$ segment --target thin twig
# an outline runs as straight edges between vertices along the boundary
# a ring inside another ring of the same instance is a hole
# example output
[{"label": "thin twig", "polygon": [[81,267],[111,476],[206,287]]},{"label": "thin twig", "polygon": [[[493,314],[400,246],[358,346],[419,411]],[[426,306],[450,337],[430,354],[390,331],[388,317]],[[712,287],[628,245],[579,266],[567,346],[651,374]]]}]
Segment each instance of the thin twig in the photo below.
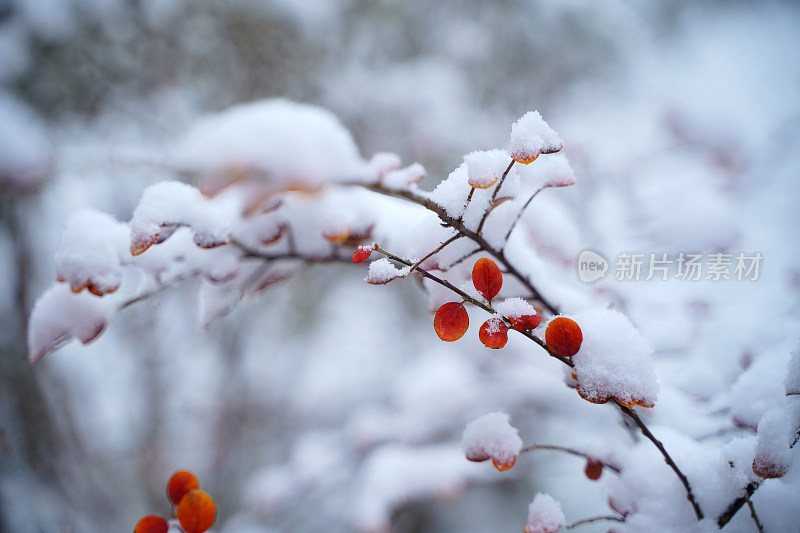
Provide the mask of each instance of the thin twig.
[{"label": "thin twig", "polygon": [[463,215],[466,211],[467,207],[469,206],[472,199],[474,195],[476,189],[475,187],[471,187],[468,196],[466,200],[464,209],[462,212],[461,218],[463,219]]},{"label": "thin twig", "polygon": [[604,467],[620,475],[621,469],[615,465],[606,462],[593,455],[571,448],[557,445],[531,444],[520,449],[519,453],[524,453],[539,450],[547,450],[558,451],[581,457],[587,459],[593,459],[602,463]]},{"label": "thin twig", "polygon": [[[261,252],[251,248],[239,241],[232,239],[229,244],[240,250],[244,259],[256,259],[267,262],[286,260],[293,260],[305,263],[328,263],[339,262],[347,264],[353,263],[350,259],[335,255],[316,257],[306,256],[295,251],[276,253]],[[161,283],[152,290],[141,293],[126,300],[119,305],[118,310],[120,311],[153,297],[167,286],[181,282],[205,274],[200,270],[193,270]]]},{"label": "thin twig", "polygon": [[761,523],[757,514],[754,506],[751,500],[747,494],[745,494],[746,502],[748,507],[750,511],[751,516],[756,526],[759,533],[764,533],[763,525]]},{"label": "thin twig", "polygon": [[457,233],[450,238],[442,243],[436,248],[417,261],[413,266],[412,264],[409,274],[413,273],[423,262],[435,254],[443,250],[446,246],[459,239],[464,236],[458,233]]},{"label": "thin twig", "polygon": [[[512,159],[510,163],[504,172],[497,185],[494,189],[491,199],[490,205],[493,204],[496,199],[500,189],[504,182],[511,169],[515,163],[515,160]],[[480,221],[479,225],[476,232],[480,235],[486,220],[491,210],[487,210],[483,215]]]},{"label": "thin twig", "polygon": [[449,264],[445,267],[440,268],[440,270],[445,271],[450,269],[464,261],[468,259],[477,253],[481,251],[481,247],[478,247],[457,259]]},{"label": "thin twig", "polygon": [[529,197],[528,199],[518,212],[515,219],[510,226],[505,236],[504,243],[507,243],[509,238],[515,227],[522,217],[523,213],[537,195],[544,189],[540,188]]},{"label": "thin twig", "polygon": [[[421,268],[417,267],[417,271],[424,277],[447,288],[461,297],[464,301],[472,304],[491,314],[497,314],[492,305],[476,299],[444,279],[440,278]],[[541,347],[552,357],[571,367],[574,366],[570,358],[563,357],[552,351],[543,340],[529,331],[521,331],[510,327],[510,328],[533,341]],[[409,267],[413,266],[412,262],[396,255],[384,249],[377,243],[373,243],[373,250],[386,256],[387,258]],[[506,324],[510,326],[510,321]]]},{"label": "thin twig", "polygon": [[482,249],[499,261],[511,275],[515,277],[530,292],[531,298],[540,301],[547,312],[553,315],[559,314],[557,307],[548,301],[533,285],[531,281],[509,262],[503,251],[493,248],[480,233],[468,229],[461,220],[450,216],[445,209],[431,200],[422,196],[411,190],[405,189],[395,189],[387,187],[379,183],[370,183],[368,184],[356,184],[374,192],[404,199],[421,206],[436,214],[444,224],[453,228],[459,233],[473,241]]},{"label": "thin twig", "polygon": [[683,473],[671,457],[661,442],[657,439],[638,415],[635,410],[622,404],[615,399],[615,403],[621,411],[624,414],[634,421],[639,428],[642,434],[652,442],[662,455],[665,461],[675,473],[684,487],[687,498],[691,504],[698,520],[702,520],[704,516],[702,511],[694,496],[688,479]]},{"label": "thin twig", "polygon": [[617,516],[609,515],[602,516],[598,516],[582,519],[572,523],[565,526],[565,529],[573,529],[580,526],[601,521],[614,521],[624,523],[625,519]]},{"label": "thin twig", "polygon": [[[494,315],[495,311],[491,305],[476,299],[457,287],[453,285],[448,281],[438,277],[421,268],[417,267],[416,269],[422,276],[447,288],[461,297],[464,301],[474,305]],[[373,243],[373,250],[386,256],[387,258],[409,267],[413,267],[414,263],[398,256],[382,248],[378,243]]]}]

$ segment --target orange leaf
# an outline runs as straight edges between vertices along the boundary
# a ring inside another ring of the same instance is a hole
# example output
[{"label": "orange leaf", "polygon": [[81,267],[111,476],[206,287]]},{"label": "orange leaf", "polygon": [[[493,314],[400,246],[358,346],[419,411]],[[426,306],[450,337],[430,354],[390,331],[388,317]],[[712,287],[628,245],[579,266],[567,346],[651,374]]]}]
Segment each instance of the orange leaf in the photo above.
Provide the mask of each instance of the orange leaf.
[{"label": "orange leaf", "polygon": [[604,404],[608,402],[611,398],[610,396],[599,396],[601,395],[590,396],[584,392],[581,388],[579,382],[576,386],[576,389],[579,395],[585,400],[591,403],[598,404]]},{"label": "orange leaf", "polygon": [[450,302],[442,305],[437,311],[434,318],[434,328],[437,334],[442,341],[452,342],[461,338],[467,330],[469,325],[469,316],[462,302]]},{"label": "orange leaf", "polygon": [[373,249],[371,246],[359,246],[355,251],[352,259],[354,263],[361,263],[369,258]]},{"label": "orange leaf", "polygon": [[577,353],[580,348],[583,339],[582,332],[577,323],[570,319],[565,317],[557,317],[549,323],[545,333],[545,337],[546,343],[550,350],[563,357],[571,357]]},{"label": "orange leaf", "polygon": [[491,259],[486,258],[482,258],[475,262],[472,272],[472,281],[477,291],[487,300],[491,301],[499,292],[502,286],[503,281],[501,271]]},{"label": "orange leaf", "polygon": [[520,331],[529,331],[535,329],[540,323],[542,318],[541,315],[531,314],[533,315],[524,315],[517,317],[509,317],[509,321],[510,321],[513,328]]},{"label": "orange leaf", "polygon": [[336,243],[340,243],[346,241],[351,234],[351,230],[348,226],[347,228],[336,228],[328,229],[323,231],[323,237],[330,242]]},{"label": "orange leaf", "polygon": [[199,489],[194,489],[185,494],[178,505],[176,513],[178,519],[185,533],[202,533],[212,526],[216,517],[216,506],[212,497],[205,492]]},{"label": "orange leaf", "polygon": [[753,472],[758,476],[765,479],[779,478],[786,474],[787,469],[784,465],[776,464],[775,462],[769,461],[757,456],[753,459],[752,468]]},{"label": "orange leaf", "polygon": [[142,254],[154,244],[157,242],[158,234],[155,235],[147,236],[139,236],[133,240],[132,240],[130,248],[131,254],[135,256]]},{"label": "orange leaf", "polygon": [[514,466],[516,462],[516,456],[511,456],[511,458],[505,461],[501,461],[495,458],[492,459],[493,466],[499,471],[504,471],[508,470]]},{"label": "orange leaf", "polygon": [[139,520],[135,526],[134,533],[167,533],[169,526],[167,521],[162,517],[155,515],[147,515]]},{"label": "orange leaf", "polygon": [[187,470],[177,470],[170,478],[167,485],[167,494],[172,503],[176,504],[180,502],[183,496],[190,491],[199,487],[199,483],[195,474]]},{"label": "orange leaf", "polygon": [[508,327],[500,318],[491,318],[484,322],[479,331],[479,339],[486,347],[496,349],[504,347],[507,341],[508,337],[507,333]]}]

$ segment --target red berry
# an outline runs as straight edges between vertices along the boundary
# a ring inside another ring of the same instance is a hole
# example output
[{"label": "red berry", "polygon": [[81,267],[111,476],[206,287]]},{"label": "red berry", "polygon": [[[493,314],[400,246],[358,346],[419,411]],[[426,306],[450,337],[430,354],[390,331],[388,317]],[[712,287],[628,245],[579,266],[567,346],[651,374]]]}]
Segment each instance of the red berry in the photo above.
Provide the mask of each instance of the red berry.
[{"label": "red berry", "polygon": [[182,497],[190,491],[199,487],[199,483],[195,474],[187,470],[177,470],[170,478],[167,485],[167,495],[174,505],[181,501]]},{"label": "red berry", "polygon": [[139,520],[135,526],[134,533],[167,533],[169,526],[167,521],[162,517],[155,515],[147,515]]},{"label": "red berry", "polygon": [[178,504],[176,515],[185,533],[202,533],[210,528],[214,523],[216,516],[216,506],[212,497],[204,491],[198,489],[194,489],[185,494]]}]

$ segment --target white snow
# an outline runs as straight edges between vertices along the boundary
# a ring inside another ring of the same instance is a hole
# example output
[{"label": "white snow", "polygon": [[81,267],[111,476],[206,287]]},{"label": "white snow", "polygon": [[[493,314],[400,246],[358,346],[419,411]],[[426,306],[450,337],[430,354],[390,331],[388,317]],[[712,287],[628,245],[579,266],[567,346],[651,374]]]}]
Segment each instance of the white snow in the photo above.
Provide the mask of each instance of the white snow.
[{"label": "white snow", "polygon": [[117,308],[117,300],[110,296],[101,298],[86,292],[74,294],[66,284],[55,284],[37,300],[32,311],[28,331],[28,341],[29,359],[31,363],[37,362],[50,352],[73,338],[77,338],[85,344],[95,339],[104,329]]},{"label": "white snow", "polygon": [[800,395],[800,343],[792,351],[787,370],[786,377],[784,381],[785,389],[787,395]]},{"label": "white snow", "polygon": [[410,267],[405,267],[399,270],[388,258],[382,258],[370,263],[369,269],[365,281],[372,284],[385,284],[397,278],[407,275],[410,270]]},{"label": "white snow", "polygon": [[348,180],[365,177],[367,168],[350,134],[332,113],[322,108],[281,99],[274,99],[242,104],[203,119],[191,131],[177,149],[176,164],[211,178],[219,179],[230,173],[251,175],[276,188],[316,188],[332,180]]},{"label": "white snow", "polygon": [[800,403],[794,398],[794,410],[789,400],[783,405],[772,408],[763,415],[758,425],[758,437],[753,464],[753,471],[762,477],[781,477],[788,471],[792,461],[793,452],[791,448],[800,428]]},{"label": "white snow", "polygon": [[529,505],[528,512],[528,517],[523,530],[524,533],[555,533],[563,528],[566,524],[566,519],[561,507],[560,503],[548,494],[541,493],[537,493]]},{"label": "white snow", "polygon": [[467,169],[464,163],[450,173],[447,179],[441,181],[433,191],[429,193],[421,193],[426,197],[444,209],[450,217],[457,218],[463,213],[470,190],[468,183]]},{"label": "white snow", "polygon": [[230,237],[231,227],[234,214],[230,212],[229,206],[219,206],[203,196],[196,188],[180,182],[168,181],[149,186],[144,192],[130,222],[131,251],[134,251],[155,241],[161,232],[161,226],[184,225],[191,227],[195,234],[196,243],[202,247],[211,247],[226,243]]},{"label": "white snow", "polygon": [[449,445],[434,445],[419,447],[391,444],[379,448],[369,455],[357,475],[352,502],[358,502],[351,511],[356,526],[362,531],[388,531],[392,512],[401,505],[435,497],[453,497],[465,488],[467,483],[478,475],[459,455],[456,448]]},{"label": "white snow", "polygon": [[614,397],[627,405],[633,402],[645,405],[653,405],[659,389],[650,357],[652,350],[626,316],[617,311],[608,309],[594,309],[570,316],[581,328],[583,339],[580,349],[572,358],[578,383],[582,396],[593,401],[602,402]]},{"label": "white snow", "polygon": [[531,304],[519,297],[511,297],[494,304],[494,308],[497,313],[505,317],[511,318],[537,314],[536,310]]},{"label": "white snow", "polygon": [[474,151],[464,156],[464,162],[467,167],[468,182],[470,186],[483,189],[490,187],[498,181],[511,161],[507,153],[502,150],[491,150],[489,151]]},{"label": "white snow", "polygon": [[482,461],[490,458],[501,464],[512,464],[523,444],[516,428],[511,425],[509,415],[501,412],[491,412],[474,420],[467,425],[462,436],[462,448],[467,458],[472,461]]},{"label": "white snow", "polygon": [[368,173],[379,181],[383,179],[387,174],[400,168],[401,162],[400,156],[391,152],[376,152],[367,163]]},{"label": "white snow", "polygon": [[532,193],[550,187],[563,187],[572,185],[576,182],[574,172],[566,156],[561,153],[557,153],[544,158],[538,159],[535,164],[523,165],[515,165],[515,168],[519,174],[521,179],[521,183],[525,190]]},{"label": "white snow", "polygon": [[385,186],[394,189],[408,189],[411,184],[418,182],[424,178],[426,174],[425,168],[420,163],[415,163],[407,167],[400,169],[392,170],[386,173],[382,181]]},{"label": "white snow", "polygon": [[129,250],[129,230],[127,225],[102,212],[87,209],[74,214],[67,223],[55,256],[56,273],[59,279],[67,283],[75,293],[88,286],[93,293],[102,294],[115,291],[121,283],[123,262],[131,257]]},{"label": "white snow", "polygon": [[550,153],[559,151],[563,144],[559,136],[542,118],[538,111],[531,111],[524,115],[512,125],[510,152],[512,158],[521,162],[530,161],[536,158],[542,153]]}]

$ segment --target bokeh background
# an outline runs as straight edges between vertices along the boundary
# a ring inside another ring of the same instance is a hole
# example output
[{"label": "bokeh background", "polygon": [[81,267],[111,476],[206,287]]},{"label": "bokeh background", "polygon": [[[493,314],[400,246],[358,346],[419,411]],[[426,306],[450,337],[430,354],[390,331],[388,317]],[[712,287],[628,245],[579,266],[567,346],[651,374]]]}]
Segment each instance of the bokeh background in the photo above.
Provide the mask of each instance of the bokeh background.
[{"label": "bokeh background", "polygon": [[[498,0],[493,2],[365,0],[0,0],[0,401],[0,530],[11,533],[128,531],[142,514],[169,512],[162,491],[168,475],[178,467],[193,468],[220,505],[215,531],[237,533],[322,530],[465,531],[518,531],[536,490],[553,492],[574,519],[605,511],[605,498],[580,476],[581,464],[568,458],[534,457],[504,475],[449,466],[465,423],[491,409],[509,412],[526,440],[584,445],[618,422],[612,412],[578,403],[568,389],[556,385],[549,363],[532,362],[521,344],[491,355],[476,342],[444,346],[434,336],[424,296],[413,283],[368,287],[353,266],[312,267],[204,330],[196,317],[196,287],[189,281],[125,311],[102,338],[90,346],[69,345],[33,367],[26,360],[26,319],[36,299],[55,278],[52,258],[62,227],[72,212],[90,206],[128,221],[144,187],[177,176],[162,162],[198,117],[244,102],[279,96],[329,108],[352,133],[364,156],[387,150],[426,166],[431,188],[472,150],[507,147],[510,123],[535,108],[561,136],[579,183],[569,191],[549,192],[533,216],[542,230],[531,237],[542,256],[579,290],[613,302],[630,315],[654,346],[666,405],[700,406],[704,417],[679,416],[677,407],[663,415],[691,436],[738,431],[755,423],[730,397],[745,370],[772,352],[786,358],[798,334],[800,191],[800,7],[795,1]],[[587,247],[613,258],[619,252],[762,252],[762,278],[753,283],[578,283],[574,274],[577,253]],[[572,416],[589,416],[597,426],[569,424]],[[781,378],[767,363],[760,377]]]}]

